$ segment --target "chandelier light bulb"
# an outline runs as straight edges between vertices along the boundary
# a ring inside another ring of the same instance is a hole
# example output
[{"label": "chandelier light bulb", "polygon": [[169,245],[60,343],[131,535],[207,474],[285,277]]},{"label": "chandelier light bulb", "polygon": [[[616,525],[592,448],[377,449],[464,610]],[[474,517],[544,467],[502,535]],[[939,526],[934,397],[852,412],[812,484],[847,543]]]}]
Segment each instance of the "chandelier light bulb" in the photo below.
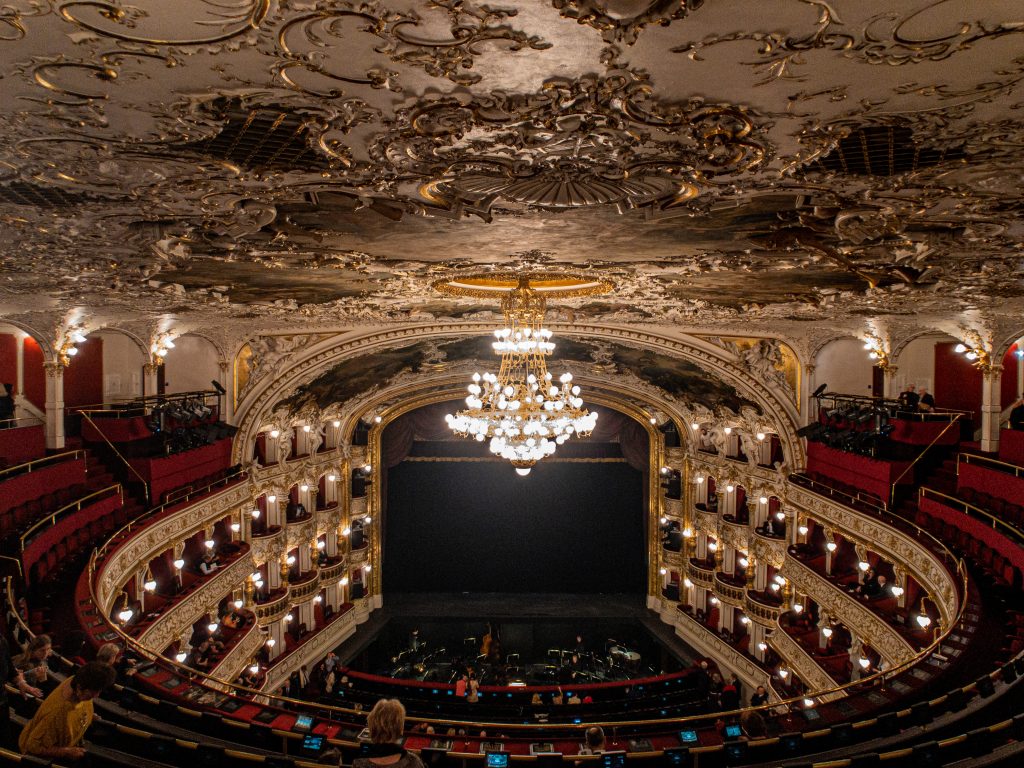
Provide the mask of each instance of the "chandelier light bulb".
[{"label": "chandelier light bulb", "polygon": [[259,668],[258,664],[253,663],[249,668],[250,673],[254,675],[258,674],[259,670]]},{"label": "chandelier light bulb", "polygon": [[347,526],[342,530],[342,536],[346,537],[350,536],[351,532],[351,528]]},{"label": "chandelier light bulb", "polygon": [[322,599],[323,599],[321,595],[316,595],[314,598],[314,603],[318,604],[322,603]]},{"label": "chandelier light bulb", "polygon": [[660,575],[666,575],[668,572],[666,568],[662,566],[659,570]]},{"label": "chandelier light bulb", "polygon": [[260,517],[261,513],[260,509],[256,508],[254,508],[251,512],[250,514],[252,518],[257,519]]},{"label": "chandelier light bulb", "polygon": [[932,622],[931,618],[925,614],[920,614],[916,617],[916,621],[921,628],[924,629],[930,626]]},{"label": "chandelier light bulb", "polygon": [[205,547],[208,549],[214,549],[216,544],[215,540],[212,539],[208,539],[204,541]]},{"label": "chandelier light bulb", "polygon": [[183,568],[185,564],[184,560],[180,558],[173,560],[174,567],[179,570]]},{"label": "chandelier light bulb", "polygon": [[305,425],[303,426],[303,430],[305,433],[309,433],[311,430],[311,426],[309,425]]},{"label": "chandelier light bulb", "polygon": [[870,564],[866,561],[859,561],[858,566],[858,568],[862,571],[866,571],[870,568]]},{"label": "chandelier light bulb", "polygon": [[152,578],[145,581],[144,586],[145,591],[151,592],[155,592],[157,586],[157,582]]},{"label": "chandelier light bulb", "polygon": [[749,563],[749,559],[745,557],[741,557],[738,562],[741,567],[744,568],[748,567]]},{"label": "chandelier light bulb", "polygon": [[119,612],[118,615],[119,620],[123,623],[127,623],[132,617],[134,615],[132,610],[126,607]]},{"label": "chandelier light bulb", "polygon": [[380,415],[375,415],[373,421],[374,419],[374,423],[379,424],[381,423],[383,419]]},{"label": "chandelier light bulb", "polygon": [[271,637],[267,639],[266,643],[265,643],[267,647],[272,648],[276,645],[276,640],[272,637]]},{"label": "chandelier light bulb", "polygon": [[329,482],[335,482],[337,478],[338,477],[334,474],[330,474],[327,478]]},{"label": "chandelier light bulb", "polygon": [[77,348],[72,346],[67,349],[66,354],[69,356],[74,356],[78,354],[78,350]]},{"label": "chandelier light bulb", "polygon": [[293,621],[293,616],[290,612],[284,616],[284,622],[289,623]]},{"label": "chandelier light bulb", "polygon": [[794,603],[793,606],[793,611],[798,614],[802,612],[804,607],[802,604],[798,603]]},{"label": "chandelier light bulb", "polygon": [[272,494],[267,497],[267,501],[272,504],[277,502],[277,496],[273,494]]},{"label": "chandelier light bulb", "polygon": [[714,552],[715,550],[716,552],[718,547],[716,542],[714,541],[709,541],[707,545],[708,550]]},{"label": "chandelier light bulb", "polygon": [[803,706],[806,708],[810,708],[814,706],[814,702],[813,699],[804,697],[803,702]]},{"label": "chandelier light bulb", "polygon": [[761,496],[758,501],[762,504],[766,504],[769,502],[769,498],[766,496]]},{"label": "chandelier light bulb", "polygon": [[665,515],[660,518],[660,523],[661,525],[665,525],[668,523],[668,519]]},{"label": "chandelier light bulb", "polygon": [[273,439],[277,439],[280,435],[280,431],[276,429],[274,429],[270,431],[270,437]]},{"label": "chandelier light bulb", "polygon": [[309,488],[309,484],[304,484],[300,486],[300,491],[303,492],[308,492]]},{"label": "chandelier light bulb", "polygon": [[759,432],[755,434],[758,441],[762,441],[764,440],[766,436],[764,432]]},{"label": "chandelier light bulb", "polygon": [[332,422],[332,426],[337,429],[338,427],[339,429],[341,424],[340,420],[335,420]]},{"label": "chandelier light bulb", "polygon": [[784,512],[780,511],[775,513],[775,518],[780,522],[784,520],[785,516]]},{"label": "chandelier light bulb", "polygon": [[363,567],[364,572],[370,572],[372,569],[372,565],[370,564],[365,564]]},{"label": "chandelier light bulb", "polygon": [[689,588],[693,586],[693,582],[692,582],[688,577],[684,578],[683,583],[686,588]]},{"label": "chandelier light bulb", "polygon": [[808,526],[804,525],[800,525],[798,528],[798,531],[800,535],[805,536],[807,535],[809,531]]},{"label": "chandelier light bulb", "polygon": [[957,353],[965,353],[968,349],[964,343],[958,343],[953,350]]},{"label": "chandelier light bulb", "polygon": [[524,477],[529,475],[531,471],[531,467],[517,467],[515,470],[516,474]]},{"label": "chandelier light bulb", "polygon": [[691,428],[695,431],[699,430],[701,425],[700,424],[696,422],[692,422],[691,424]]},{"label": "chandelier light bulb", "polygon": [[339,581],[339,586],[343,587],[348,585],[349,583],[349,577],[347,576],[343,576]]},{"label": "chandelier light bulb", "polygon": [[716,596],[711,596],[710,599],[710,603],[713,605],[718,605],[720,601],[719,600]]},{"label": "chandelier light bulb", "polygon": [[731,484],[728,484],[725,489],[727,493],[731,493],[735,491],[735,486]]},{"label": "chandelier light bulb", "polygon": [[293,565],[296,561],[295,556],[291,555],[289,555],[286,559],[286,563],[289,565]]},{"label": "chandelier light bulb", "polygon": [[208,631],[212,634],[216,631],[219,625],[218,622],[210,622],[207,626]]},{"label": "chandelier light bulb", "polygon": [[326,545],[326,542],[322,540],[318,540],[316,544],[316,549],[320,550],[324,549]]},{"label": "chandelier light bulb", "polygon": [[732,433],[732,428],[727,426],[723,430],[724,434],[729,435]]},{"label": "chandelier light bulb", "polygon": [[179,664],[184,662],[188,659],[188,654],[184,652],[179,652],[175,654],[175,659]]},{"label": "chandelier light bulb", "polygon": [[825,544],[826,548],[829,552],[834,552],[837,550],[838,546],[835,542],[829,542]]},{"label": "chandelier light bulb", "polygon": [[741,623],[745,625],[749,625],[751,622],[750,618],[746,616],[741,616],[740,619]]},{"label": "chandelier light bulb", "polygon": [[698,485],[702,484],[704,481],[704,477],[699,475],[697,476],[696,476],[695,480]]},{"label": "chandelier light bulb", "polygon": [[904,588],[897,586],[893,586],[890,590],[893,596],[899,598],[904,594]]},{"label": "chandelier light bulb", "polygon": [[372,522],[372,518],[369,514],[363,518],[364,525],[365,524],[369,524]]},{"label": "chandelier light bulb", "polygon": [[233,533],[237,533],[239,532],[241,527],[239,523],[232,523],[230,527],[230,528]]},{"label": "chandelier light bulb", "polygon": [[757,644],[758,649],[763,652],[767,650],[768,648],[768,644],[762,641]]},{"label": "chandelier light bulb", "polygon": [[789,674],[788,670],[784,668],[780,668],[778,671],[778,675],[781,679],[785,680],[788,676]]}]

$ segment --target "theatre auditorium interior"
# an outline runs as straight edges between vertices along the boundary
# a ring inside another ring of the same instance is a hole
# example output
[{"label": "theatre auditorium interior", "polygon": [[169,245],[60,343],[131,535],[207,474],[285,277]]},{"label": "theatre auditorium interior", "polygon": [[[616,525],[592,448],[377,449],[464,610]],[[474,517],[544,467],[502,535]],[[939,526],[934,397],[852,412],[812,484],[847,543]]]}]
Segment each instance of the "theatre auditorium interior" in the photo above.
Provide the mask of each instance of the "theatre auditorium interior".
[{"label": "theatre auditorium interior", "polygon": [[[735,766],[1022,766],[1024,755],[1024,9],[1018,0],[106,0],[2,0],[0,22],[0,623],[0,764],[226,768],[313,766]],[[396,731],[385,722],[394,698],[405,707]]]}]

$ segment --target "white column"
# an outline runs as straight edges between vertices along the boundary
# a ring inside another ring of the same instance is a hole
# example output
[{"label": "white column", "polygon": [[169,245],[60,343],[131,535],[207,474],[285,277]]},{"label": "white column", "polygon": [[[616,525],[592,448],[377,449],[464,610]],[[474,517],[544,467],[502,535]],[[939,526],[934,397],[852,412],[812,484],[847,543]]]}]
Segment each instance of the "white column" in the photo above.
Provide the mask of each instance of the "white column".
[{"label": "white column", "polygon": [[[16,341],[16,375],[15,382],[17,395],[17,399],[25,399],[24,390],[25,386],[24,379],[24,344],[27,337],[23,334],[19,333],[15,335]],[[14,417],[19,417],[17,411]]]},{"label": "white column", "polygon": [[298,547],[299,563],[299,571],[302,573],[306,573],[312,569],[311,546],[307,543],[300,543]]},{"label": "white column", "polygon": [[284,623],[283,619],[269,625],[269,635],[274,641],[272,647],[268,647],[268,656],[270,661],[274,661],[284,650],[284,630],[283,632]]},{"label": "white column", "polygon": [[157,375],[158,366],[150,362],[144,365],[143,391],[146,396],[157,395],[158,379]]},{"label": "white column", "polygon": [[297,619],[301,625],[305,625],[307,631],[312,631],[315,627],[313,602],[311,599],[304,602],[298,606],[298,614]]},{"label": "white column", "polygon": [[326,533],[325,538],[326,543],[325,552],[329,558],[333,558],[337,556],[338,552],[338,535],[336,530],[331,530]]},{"label": "white column", "polygon": [[766,628],[752,621],[748,626],[750,635],[749,647],[749,651],[758,661],[763,663],[765,659],[766,650],[762,650],[759,646],[763,643],[766,643]]},{"label": "white column", "polygon": [[805,367],[805,374],[804,378],[805,382],[805,397],[804,401],[806,405],[805,416],[805,423],[812,423],[817,421],[818,414],[815,408],[816,400],[810,396],[816,389],[818,384],[815,376],[816,366],[808,363]]},{"label": "white column", "polygon": [[998,365],[990,369],[983,369],[982,398],[981,416],[982,420],[981,428],[982,432],[980,446],[981,450],[987,452],[997,452],[999,448],[1001,404],[1001,369]]},{"label": "white column", "polygon": [[65,413],[64,404],[63,381],[64,366],[59,362],[49,362],[44,364],[46,375],[46,392],[45,415],[46,447],[52,450],[59,450],[65,447],[64,417]]},{"label": "white column", "polygon": [[221,420],[227,423],[234,423],[234,393],[233,384],[230,379],[230,363],[227,361],[218,361],[218,382],[227,392],[220,397],[221,407],[221,411],[220,416]]},{"label": "white column", "polygon": [[[266,506],[267,524],[268,528],[275,526],[283,526],[281,507],[280,495],[276,494],[268,494],[266,498]],[[274,501],[270,501],[273,496]]]}]

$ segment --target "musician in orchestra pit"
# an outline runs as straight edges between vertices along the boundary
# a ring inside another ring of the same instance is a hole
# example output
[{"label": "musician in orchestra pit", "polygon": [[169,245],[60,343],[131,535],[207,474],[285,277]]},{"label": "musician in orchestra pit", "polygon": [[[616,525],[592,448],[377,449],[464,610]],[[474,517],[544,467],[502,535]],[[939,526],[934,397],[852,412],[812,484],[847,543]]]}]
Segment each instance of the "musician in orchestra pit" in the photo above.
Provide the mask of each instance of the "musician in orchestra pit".
[{"label": "musician in orchestra pit", "polygon": [[455,696],[461,698],[466,697],[467,695],[468,680],[466,675],[462,673],[456,683],[455,690]]}]

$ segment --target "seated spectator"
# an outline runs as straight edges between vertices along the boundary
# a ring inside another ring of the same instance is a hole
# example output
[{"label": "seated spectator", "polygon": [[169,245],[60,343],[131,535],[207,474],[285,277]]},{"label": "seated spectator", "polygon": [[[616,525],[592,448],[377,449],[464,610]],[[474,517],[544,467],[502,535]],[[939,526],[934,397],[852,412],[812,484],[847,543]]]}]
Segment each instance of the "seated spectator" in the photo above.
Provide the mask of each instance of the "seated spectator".
[{"label": "seated spectator", "polygon": [[917,392],[919,398],[918,403],[918,410],[922,412],[932,412],[935,408],[934,396],[930,394],[925,387],[920,387]]},{"label": "seated spectator", "polygon": [[115,681],[115,672],[110,666],[99,662],[92,662],[85,665],[72,676],[60,684],[45,700],[32,719],[22,730],[18,743],[21,753],[53,760],[78,760],[85,756],[85,750],[79,746],[93,719],[93,700]]},{"label": "seated spectator", "polygon": [[49,671],[47,661],[52,652],[52,641],[48,635],[42,634],[36,636],[30,640],[23,653],[13,659],[13,665],[15,669],[21,672],[28,683],[35,685],[46,682]]},{"label": "seated spectator", "polygon": [[1009,419],[1011,429],[1019,431],[1024,431],[1024,397],[1015,402],[1010,414]]},{"label": "seated spectator", "polygon": [[766,738],[768,734],[767,724],[760,712],[754,711],[748,711],[743,714],[740,719],[740,725],[745,736],[750,740],[757,740]]},{"label": "seated spectator", "polygon": [[579,755],[600,755],[605,751],[606,745],[606,738],[602,727],[594,725],[586,730],[584,746],[580,750]]},{"label": "seated spectator", "polygon": [[370,737],[370,742],[367,755],[354,758],[352,768],[380,768],[384,766],[391,766],[395,768],[423,768],[423,763],[417,755],[408,752],[401,746],[405,725],[405,707],[396,699],[381,699],[366,718]]},{"label": "seated spectator", "polygon": [[754,707],[763,705],[768,703],[769,696],[764,685],[758,685],[755,692],[752,696],[750,703]]},{"label": "seated spectator", "polygon": [[203,555],[199,565],[199,569],[203,575],[208,575],[216,571],[220,564],[213,549],[207,549]]},{"label": "seated spectator", "polygon": [[908,383],[904,391],[899,394],[898,399],[902,411],[916,411],[920,399],[913,383]]},{"label": "seated spectator", "polygon": [[221,624],[225,627],[232,629],[236,629],[246,623],[245,617],[232,607],[221,619]]}]

